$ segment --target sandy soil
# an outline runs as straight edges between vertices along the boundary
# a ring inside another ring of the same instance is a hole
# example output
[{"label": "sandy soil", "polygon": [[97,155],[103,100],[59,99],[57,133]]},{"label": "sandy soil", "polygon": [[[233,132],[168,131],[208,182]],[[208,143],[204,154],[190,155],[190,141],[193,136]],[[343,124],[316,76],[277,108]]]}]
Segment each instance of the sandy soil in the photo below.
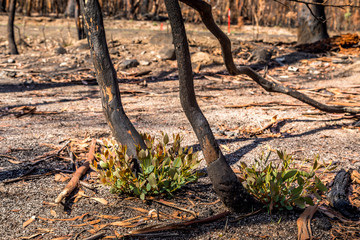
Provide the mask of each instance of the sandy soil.
[{"label": "sandy soil", "polygon": [[[54,174],[60,172],[69,176],[73,169],[73,164],[66,158],[49,158],[34,164],[35,158],[62,146],[69,138],[78,144],[88,144],[90,138],[110,137],[110,132],[102,113],[100,97],[89,52],[82,44],[74,39],[75,31],[71,21],[62,19],[36,18],[26,20],[16,19],[23,37],[29,46],[20,46],[21,55],[15,56],[7,55],[5,35],[0,38],[0,181],[4,181],[0,186],[0,239],[25,239],[36,234],[32,239],[82,239],[93,234],[88,231],[97,227],[89,223],[81,228],[72,226],[101,218],[99,225],[114,221],[98,217],[102,215],[118,216],[122,220],[143,214],[131,208],[154,209],[172,215],[174,209],[160,205],[153,201],[145,202],[124,196],[112,196],[106,188],[99,188],[96,192],[83,188],[88,196],[106,198],[109,203],[105,205],[86,197],[57,207],[47,204],[53,201],[67,182],[55,182]],[[281,149],[294,154],[300,164],[304,158],[311,158],[318,154],[327,164],[331,161],[346,169],[360,169],[359,120],[342,114],[324,114],[287,96],[266,92],[249,79],[241,76],[229,77],[224,66],[216,64],[204,65],[195,76],[195,86],[199,104],[208,120],[229,163],[236,169],[241,160],[249,164],[268,148]],[[186,145],[192,145],[199,150],[196,138],[181,108],[178,96],[176,61],[162,61],[157,59],[158,46],[150,43],[151,37],[160,33],[159,23],[122,21],[109,19],[105,21],[111,55],[116,68],[125,58],[149,61],[150,65],[118,71],[124,107],[129,117],[139,131],[161,136],[161,131],[182,134]],[[348,54],[332,53],[317,55],[296,53],[291,43],[296,39],[292,31],[285,29],[261,29],[259,37],[265,42],[253,41],[253,28],[246,26],[242,29],[235,29],[230,36],[237,51],[235,58],[236,64],[255,64],[247,60],[254,49],[268,47],[275,49],[268,76],[301,90],[322,102],[333,103],[342,102],[360,106],[360,65],[358,48]],[[233,214],[216,222],[191,226],[181,230],[137,236],[133,239],[297,239],[296,220],[301,212],[294,211],[270,215],[266,212],[234,221],[239,215]],[[217,200],[208,178],[204,178],[180,191],[172,201],[181,207],[186,207],[197,212],[200,218],[209,217],[227,210]],[[188,25],[191,53],[201,51],[219,56],[219,45],[201,26]],[[320,239],[331,239],[334,233],[324,227],[324,218],[319,213],[312,222],[314,236]],[[278,132],[267,131],[258,135],[250,134],[269,123],[275,115],[279,119],[287,119]],[[109,236],[128,233],[132,228],[110,226],[99,231]],[[150,219],[136,228],[173,222],[179,219]],[[35,179],[4,183],[9,180],[27,175],[47,174]],[[51,221],[47,219],[64,219],[87,214],[84,218],[72,221]],[[0,16],[0,31],[5,32],[6,16]],[[68,51],[60,56],[55,50],[60,44]],[[23,228],[23,223],[33,216],[38,218],[28,226]],[[23,106],[34,107],[33,114],[27,114]],[[137,77],[133,75],[150,70],[149,74]],[[78,157],[77,163],[84,159],[84,150]],[[253,106],[254,103],[269,103],[264,106]],[[244,107],[233,106],[250,104]],[[295,73],[289,66],[296,68]],[[201,168],[207,167],[202,163]]]}]

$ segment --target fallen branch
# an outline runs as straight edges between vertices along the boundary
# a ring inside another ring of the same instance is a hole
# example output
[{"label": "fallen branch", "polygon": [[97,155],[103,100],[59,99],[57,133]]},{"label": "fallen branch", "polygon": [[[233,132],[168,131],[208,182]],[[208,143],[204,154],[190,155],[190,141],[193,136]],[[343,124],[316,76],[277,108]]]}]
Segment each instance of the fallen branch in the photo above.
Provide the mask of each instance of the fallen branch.
[{"label": "fallen branch", "polygon": [[59,203],[66,197],[78,186],[80,179],[88,170],[90,166],[90,163],[94,160],[94,156],[96,145],[96,139],[93,139],[91,143],[89,152],[87,158],[85,162],[82,166],[77,169],[72,178],[61,193],[58,196],[55,200],[55,203]]},{"label": "fallen branch", "polygon": [[330,203],[331,206],[342,214],[343,216],[352,220],[357,220],[360,218],[356,215],[360,215],[355,206],[351,205],[351,204],[348,197],[349,188],[351,183],[350,173],[343,169],[339,171],[335,177],[334,182],[328,195],[328,199]]},{"label": "fallen branch", "polygon": [[282,93],[290,96],[300,101],[316,108],[322,111],[330,113],[348,113],[355,114],[360,113],[360,107],[336,106],[330,106],[319,102],[298,91],[288,87],[282,85],[275,81],[266,80],[266,79],[262,77],[250,67],[244,66],[237,68],[235,64],[232,56],[231,45],[231,41],[227,36],[217,25],[214,20],[212,13],[212,9],[211,5],[201,0],[179,0],[199,12],[200,15],[203,22],[208,29],[218,40],[221,46],[222,54],[225,65],[230,75],[241,75],[243,74],[248,76],[257,83],[268,92],[273,92]]},{"label": "fallen branch", "polygon": [[224,212],[208,218],[201,219],[184,222],[180,223],[176,223],[158,227],[148,227],[141,229],[132,231],[129,235],[125,235],[130,236],[138,234],[142,234],[156,232],[161,231],[174,230],[181,229],[188,226],[196,224],[210,223],[223,218],[229,215],[230,214],[229,210]]},{"label": "fallen branch", "polygon": [[[2,181],[1,183],[6,184],[15,182],[25,180],[36,179],[41,177],[50,175],[55,173],[57,171],[51,171],[43,174],[33,175],[28,175],[29,173],[24,174],[23,176],[7,180]],[[35,169],[30,170],[32,171]]]},{"label": "fallen branch", "polygon": [[312,239],[311,221],[311,220],[313,216],[317,210],[318,207],[316,206],[310,206],[305,209],[305,210],[300,216],[297,220],[298,234],[298,240],[305,240]]},{"label": "fallen branch", "polygon": [[160,200],[155,200],[155,202],[159,203],[159,204],[173,208],[178,210],[192,214],[196,219],[197,217],[196,211],[195,213],[194,211],[179,207],[175,205],[169,204],[164,201]]}]

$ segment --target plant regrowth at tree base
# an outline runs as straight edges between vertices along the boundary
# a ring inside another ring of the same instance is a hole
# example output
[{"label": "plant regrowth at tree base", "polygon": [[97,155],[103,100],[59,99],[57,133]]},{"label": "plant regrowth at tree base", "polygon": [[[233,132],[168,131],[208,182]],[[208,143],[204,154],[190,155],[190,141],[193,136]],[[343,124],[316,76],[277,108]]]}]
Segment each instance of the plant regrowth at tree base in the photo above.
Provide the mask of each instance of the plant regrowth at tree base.
[{"label": "plant regrowth at tree base", "polygon": [[136,196],[145,199],[145,196],[163,194],[170,196],[177,190],[183,186],[198,179],[199,173],[195,170],[199,163],[199,161],[196,153],[193,153],[193,148],[181,147],[181,139],[180,135],[173,135],[173,141],[170,145],[168,134],[164,134],[161,142],[155,143],[155,139],[149,135],[143,134],[142,136],[146,145],[146,149],[137,148],[137,158],[140,163],[142,172],[135,175],[132,171],[132,164],[136,163],[133,158],[127,155],[127,146],[119,144],[114,140],[107,140],[102,151],[96,155],[96,159],[93,163],[92,168],[99,173],[100,182],[105,185],[109,185],[111,193],[123,193]]},{"label": "plant regrowth at tree base", "polygon": [[[263,203],[270,213],[273,210],[282,210],[284,209],[291,210],[295,207],[303,209],[307,205],[313,205],[322,199],[322,194],[328,191],[327,187],[321,182],[320,177],[328,171],[334,170],[337,167],[330,164],[319,164],[319,156],[314,157],[312,165],[308,171],[298,169],[293,161],[293,156],[288,154],[284,151],[276,151],[280,162],[277,164],[270,160],[271,150],[265,156],[264,152],[255,162],[250,168],[243,161],[240,166],[240,170],[241,174],[240,178],[248,191],[256,198]],[[317,171],[322,168],[322,174],[318,174]]]}]

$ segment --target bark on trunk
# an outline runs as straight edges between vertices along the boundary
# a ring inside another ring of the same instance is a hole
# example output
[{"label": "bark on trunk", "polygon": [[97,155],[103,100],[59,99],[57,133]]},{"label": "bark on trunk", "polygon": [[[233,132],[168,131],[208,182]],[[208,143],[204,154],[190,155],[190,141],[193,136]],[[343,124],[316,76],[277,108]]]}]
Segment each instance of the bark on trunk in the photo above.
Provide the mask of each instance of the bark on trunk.
[{"label": "bark on trunk", "polygon": [[68,0],[67,5],[64,16],[67,17],[73,18],[75,15],[75,0]]},{"label": "bark on trunk", "polygon": [[81,15],[81,9],[79,0],[76,0],[75,16],[75,20],[78,36],[78,40],[84,39],[86,37],[85,34],[84,27],[84,23],[83,19]]},{"label": "bark on trunk", "polygon": [[6,12],[6,0],[2,0],[0,6],[0,12]]},{"label": "bark on trunk", "polygon": [[79,0],[82,6],[86,30],[96,73],[97,81],[100,87],[102,106],[108,123],[116,140],[120,143],[127,146],[127,154],[136,158],[136,145],[141,145],[139,146],[145,150],[146,146],[142,138],[126,115],[121,102],[120,94],[116,72],[110,58],[106,40],[102,16],[100,6],[98,0]]},{"label": "bark on trunk", "polygon": [[179,4],[177,0],[165,0],[166,9],[167,9],[172,29],[173,38],[176,54],[176,58],[178,63],[180,87],[180,98],[183,109],[196,134],[201,146],[206,161],[208,166],[207,170],[215,191],[225,205],[233,211],[242,212],[250,211],[256,202],[246,191],[226,161],[215,139],[208,123],[205,117],[201,111],[197,103],[194,90],[193,75],[187,38]]},{"label": "bark on trunk", "polygon": [[16,4],[16,0],[11,0],[9,10],[9,15],[7,28],[8,36],[8,40],[9,44],[10,54],[15,54],[13,55],[19,54],[18,51],[15,40],[14,31],[14,24],[15,14]]},{"label": "bark on trunk", "polygon": [[[324,6],[320,5],[307,5],[303,4],[299,9],[298,18],[299,27],[298,25],[298,37],[297,44],[312,43],[324,39],[329,38],[327,31],[326,17],[325,12]],[[318,3],[323,3],[323,0],[313,0],[313,2]]]},{"label": "bark on trunk", "polygon": [[143,0],[141,5],[140,12],[142,16],[146,15],[148,14],[149,2],[151,1],[147,0]]}]

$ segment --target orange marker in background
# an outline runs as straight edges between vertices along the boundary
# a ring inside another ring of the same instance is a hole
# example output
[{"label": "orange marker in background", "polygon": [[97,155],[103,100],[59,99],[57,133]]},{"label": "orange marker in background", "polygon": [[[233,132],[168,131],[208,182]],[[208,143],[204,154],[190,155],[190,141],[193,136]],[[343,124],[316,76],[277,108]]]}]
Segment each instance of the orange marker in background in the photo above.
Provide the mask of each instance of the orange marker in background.
[{"label": "orange marker in background", "polygon": [[228,12],[228,34],[230,34],[230,30],[231,16],[231,12],[229,7]]},{"label": "orange marker in background", "polygon": [[160,26],[160,30],[163,31],[163,23],[161,22]]}]

